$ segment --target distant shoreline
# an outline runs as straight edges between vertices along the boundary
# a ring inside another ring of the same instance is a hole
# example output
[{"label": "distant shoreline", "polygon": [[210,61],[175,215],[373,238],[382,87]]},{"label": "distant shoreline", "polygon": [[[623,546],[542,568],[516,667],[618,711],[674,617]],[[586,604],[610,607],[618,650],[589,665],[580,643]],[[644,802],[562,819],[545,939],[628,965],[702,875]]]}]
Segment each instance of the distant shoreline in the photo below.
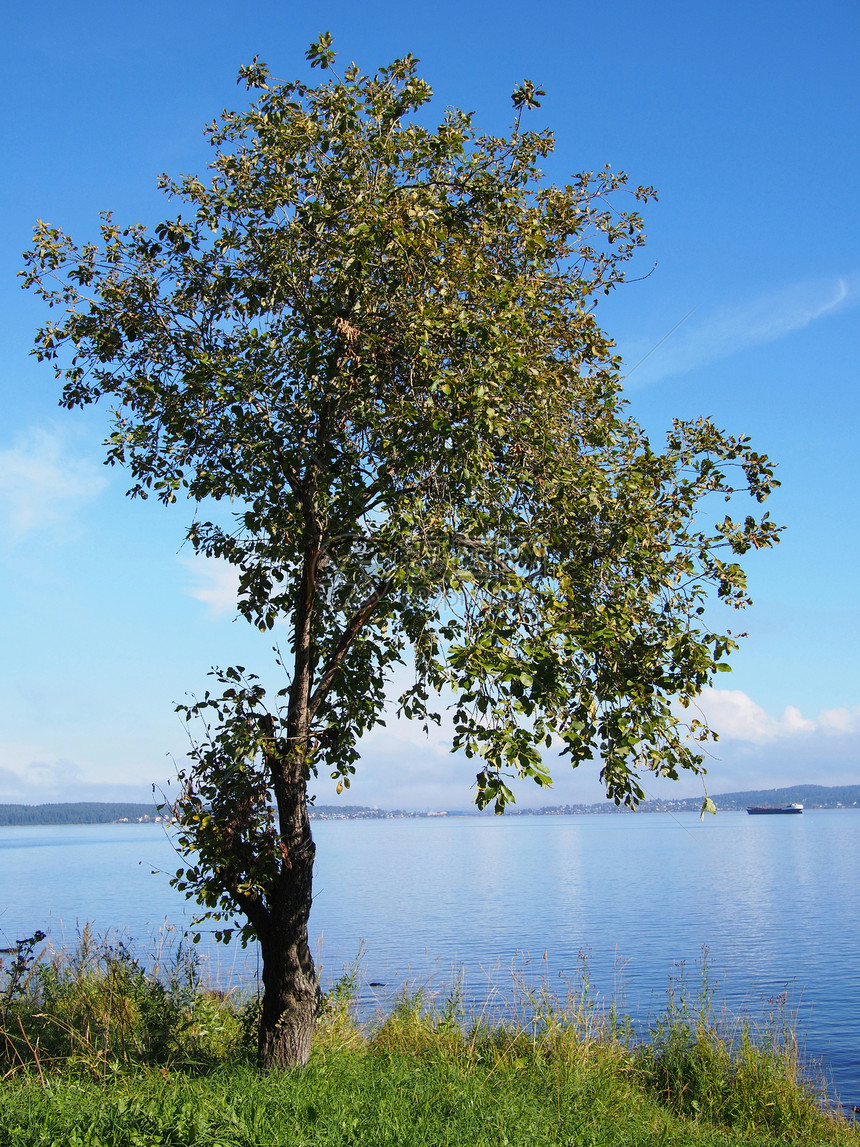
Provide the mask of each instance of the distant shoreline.
[{"label": "distant shoreline", "polygon": [[23,804],[0,804],[0,826],[96,824],[137,823],[166,823],[171,818],[159,811],[154,802],[150,804],[123,802],[63,802],[33,805]]},{"label": "distant shoreline", "polygon": [[[0,804],[0,827],[39,825],[170,823],[170,816],[161,812],[155,804],[119,802],[67,802],[32,805],[24,804]],[[808,809],[860,808],[860,785],[842,786],[796,785],[790,787],[719,794],[711,796],[719,811],[742,811],[750,805],[781,805],[798,802]],[[481,817],[493,814],[476,810],[415,810],[383,809],[351,805],[312,805],[309,811],[311,820],[398,819],[418,819],[442,817]],[[621,814],[632,815],[631,811],[608,801],[588,804],[565,804],[547,807],[508,809],[507,816],[531,816]],[[694,813],[701,809],[702,797],[648,800],[639,806],[637,813]]]}]

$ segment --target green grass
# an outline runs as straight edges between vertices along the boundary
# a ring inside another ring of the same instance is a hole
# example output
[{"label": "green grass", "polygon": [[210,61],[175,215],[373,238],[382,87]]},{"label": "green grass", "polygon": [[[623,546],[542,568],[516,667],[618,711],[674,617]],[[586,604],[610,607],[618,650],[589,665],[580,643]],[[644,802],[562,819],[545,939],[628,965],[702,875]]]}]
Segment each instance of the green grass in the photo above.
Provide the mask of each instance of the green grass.
[{"label": "green grass", "polygon": [[311,1062],[303,1071],[261,1077],[253,1066],[254,1003],[203,989],[192,957],[180,950],[155,973],[145,972],[124,946],[97,941],[86,929],[75,952],[38,957],[24,949],[0,989],[0,1142],[5,1147],[321,1147],[325,1145],[583,1145],[686,1144],[690,1145],[860,1143],[853,1127],[823,1111],[820,1096],[804,1079],[792,1030],[779,1007],[761,1031],[713,1017],[706,967],[694,999],[681,981],[647,1042],[634,1039],[630,1025],[594,1006],[585,974],[566,1000],[514,984],[501,1021],[463,1015],[456,990],[441,1000],[405,995],[369,1030],[354,1022],[351,1005],[356,975],[347,976],[324,1001]]}]

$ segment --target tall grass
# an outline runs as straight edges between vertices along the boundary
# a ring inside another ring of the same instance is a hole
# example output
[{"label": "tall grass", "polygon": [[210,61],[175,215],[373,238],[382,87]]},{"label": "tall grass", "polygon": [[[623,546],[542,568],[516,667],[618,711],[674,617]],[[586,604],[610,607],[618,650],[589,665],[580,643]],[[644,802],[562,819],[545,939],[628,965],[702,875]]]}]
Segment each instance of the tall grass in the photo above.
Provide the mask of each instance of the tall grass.
[{"label": "tall grass", "polygon": [[240,1046],[248,1024],[243,1022],[247,1006],[202,984],[197,954],[183,942],[173,945],[162,937],[146,967],[122,938],[98,937],[86,924],[72,949],[37,948],[34,937],[18,942],[16,954],[8,969],[0,993],[0,1069],[5,1077],[33,1068],[42,1075],[60,1068],[80,1069],[101,1077],[135,1065],[170,1065],[181,1061],[188,1068],[220,1062]]},{"label": "tall grass", "polygon": [[782,1000],[762,1026],[716,1014],[706,959],[692,986],[683,973],[673,983],[666,1011],[643,1033],[592,994],[586,961],[564,997],[515,976],[497,986],[478,1015],[465,1009],[459,982],[445,992],[405,991],[370,1024],[357,1020],[358,969],[350,968],[322,1001],[310,1067],[285,1077],[261,1079],[252,1068],[257,1001],[212,990],[203,983],[195,953],[180,945],[143,965],[124,942],[97,937],[86,927],[72,950],[56,951],[30,937],[0,973],[0,1142],[23,1146],[78,1141],[45,1128],[86,1123],[88,1146],[161,1143],[238,1145],[354,1143],[690,1143],[857,1142],[854,1128],[824,1109],[822,1091],[812,1085],[800,1058],[795,1034]]},{"label": "tall grass", "polygon": [[775,1135],[786,1136],[799,1127],[812,1126],[825,1098],[823,1080],[814,1085],[811,1065],[805,1065],[799,1053],[798,1040],[785,995],[771,999],[769,1014],[759,1023],[726,1012],[716,1013],[707,950],[703,952],[693,992],[682,965],[671,982],[666,1012],[652,1024],[648,1039],[636,1052],[643,1083],[678,1114],[734,1127],[765,1127]]}]

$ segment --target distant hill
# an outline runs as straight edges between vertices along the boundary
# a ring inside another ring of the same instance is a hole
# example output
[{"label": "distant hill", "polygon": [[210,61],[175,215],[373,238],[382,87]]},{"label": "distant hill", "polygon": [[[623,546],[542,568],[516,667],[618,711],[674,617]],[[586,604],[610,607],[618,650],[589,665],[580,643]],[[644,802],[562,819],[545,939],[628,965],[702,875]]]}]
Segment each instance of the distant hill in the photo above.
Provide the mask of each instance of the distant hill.
[{"label": "distant hill", "polygon": [[[751,790],[717,795],[712,798],[719,809],[728,811],[744,809],[751,805],[780,806],[791,803],[802,803],[805,808],[823,808],[860,807],[860,785],[836,786],[806,785],[796,785],[788,787],[764,790]],[[699,809],[703,798],[692,798],[684,801],[649,801],[642,805],[643,809],[658,805]]]},{"label": "distant hill", "polygon": [[0,826],[23,825],[54,825],[111,823],[126,820],[130,822],[153,820],[158,814],[154,804],[86,802],[31,805],[0,804]]},{"label": "distant hill", "polygon": [[[752,805],[769,806],[780,806],[792,803],[802,803],[806,809],[845,808],[860,807],[860,785],[838,786],[796,785],[788,787],[763,790],[751,790],[710,795],[718,810],[727,811],[743,810]],[[546,808],[513,810],[515,815],[562,815],[566,814],[625,813],[630,814],[630,810],[615,806],[613,802],[604,801],[596,804],[580,805],[563,805]],[[662,798],[645,801],[639,807],[636,813],[663,812],[698,812],[701,808],[703,796],[689,798]]]}]

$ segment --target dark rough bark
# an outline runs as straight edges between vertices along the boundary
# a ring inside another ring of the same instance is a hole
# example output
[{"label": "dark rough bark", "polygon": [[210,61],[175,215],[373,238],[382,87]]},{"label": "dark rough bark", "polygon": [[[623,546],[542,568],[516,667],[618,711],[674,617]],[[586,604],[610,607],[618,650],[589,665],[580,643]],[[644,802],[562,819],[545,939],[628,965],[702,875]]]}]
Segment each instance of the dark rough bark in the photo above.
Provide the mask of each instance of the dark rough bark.
[{"label": "dark rough bark", "polygon": [[309,1059],[318,999],[318,981],[308,942],[307,924],[312,900],[312,883],[315,852],[307,813],[304,781],[297,781],[281,793],[281,835],[283,855],[282,871],[276,887],[272,891],[268,921],[260,936],[264,992],[258,1044],[259,1066],[264,1070],[282,1070],[304,1065]]}]

